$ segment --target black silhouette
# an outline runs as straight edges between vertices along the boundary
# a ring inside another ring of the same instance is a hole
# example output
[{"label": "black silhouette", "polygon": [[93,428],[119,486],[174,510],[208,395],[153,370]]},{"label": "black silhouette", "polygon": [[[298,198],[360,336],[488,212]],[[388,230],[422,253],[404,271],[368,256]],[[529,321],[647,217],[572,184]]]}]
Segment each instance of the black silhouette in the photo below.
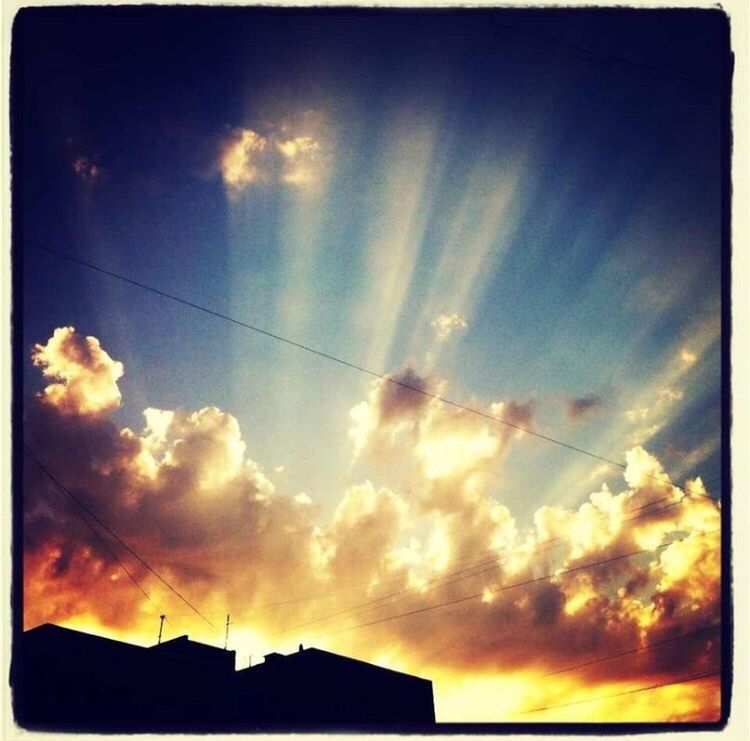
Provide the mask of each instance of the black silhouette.
[{"label": "black silhouette", "polygon": [[289,655],[271,653],[259,665],[235,672],[235,652],[195,642],[184,636],[147,648],[47,624],[26,632],[14,652],[14,705],[18,723],[26,728],[74,731],[181,731],[323,730],[332,729],[373,730],[428,729],[434,725],[432,682],[315,648],[302,648]]}]

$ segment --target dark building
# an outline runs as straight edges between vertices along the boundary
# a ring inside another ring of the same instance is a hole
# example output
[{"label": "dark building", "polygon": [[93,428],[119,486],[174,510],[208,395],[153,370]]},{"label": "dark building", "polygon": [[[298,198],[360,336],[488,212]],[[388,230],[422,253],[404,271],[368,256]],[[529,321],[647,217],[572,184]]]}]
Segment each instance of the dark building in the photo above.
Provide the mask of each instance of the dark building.
[{"label": "dark building", "polygon": [[192,641],[186,635],[146,648],[48,624],[26,632],[13,654],[13,698],[17,722],[26,728],[77,731],[246,731],[274,729],[311,731],[333,729],[374,730],[426,729],[434,724],[432,682],[311,647],[289,655],[269,654],[261,665],[235,672],[235,653]]},{"label": "dark building", "polygon": [[433,687],[430,681],[315,648],[301,648],[298,652],[287,655],[275,653],[267,655],[262,664],[237,672],[238,697],[251,698],[256,705],[253,713],[266,724],[286,725],[291,717],[296,724],[324,727],[338,726],[359,727],[377,725],[407,726],[415,724],[425,726],[434,723]]},{"label": "dark building", "polygon": [[188,636],[184,635],[156,645],[151,649],[163,654],[181,658],[209,665],[216,668],[233,671],[235,666],[235,652],[222,649],[212,646],[189,640]]}]

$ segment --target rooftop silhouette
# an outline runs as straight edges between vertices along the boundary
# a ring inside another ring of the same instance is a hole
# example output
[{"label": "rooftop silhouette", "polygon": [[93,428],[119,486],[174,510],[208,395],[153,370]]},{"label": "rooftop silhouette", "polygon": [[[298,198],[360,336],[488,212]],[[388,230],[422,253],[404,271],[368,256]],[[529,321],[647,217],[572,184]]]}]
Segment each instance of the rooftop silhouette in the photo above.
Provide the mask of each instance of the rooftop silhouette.
[{"label": "rooftop silhouette", "polygon": [[184,635],[147,648],[46,623],[24,633],[20,645],[14,647],[13,696],[17,722],[27,728],[43,730],[84,731],[246,731],[270,729],[312,731],[334,729],[423,729],[434,725],[434,705],[431,681],[315,648],[301,648],[292,654],[270,653],[261,664],[235,672],[235,652],[196,642]]}]

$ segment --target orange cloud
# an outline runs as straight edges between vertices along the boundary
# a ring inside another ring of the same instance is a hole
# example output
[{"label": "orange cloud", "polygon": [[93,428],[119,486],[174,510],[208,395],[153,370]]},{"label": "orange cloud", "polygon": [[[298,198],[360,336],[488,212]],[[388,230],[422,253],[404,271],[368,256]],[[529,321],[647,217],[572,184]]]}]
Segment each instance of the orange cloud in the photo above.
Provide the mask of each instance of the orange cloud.
[{"label": "orange cloud", "polygon": [[[329,522],[316,522],[312,499],[302,492],[279,492],[261,465],[247,454],[251,446],[233,415],[211,406],[196,411],[146,409],[141,431],[117,426],[110,416],[121,402],[117,383],[124,369],[96,341],[69,328],[57,329],[47,344],[35,346],[31,358],[52,383],[37,397],[27,401],[24,438],[46,466],[81,502],[90,507],[203,613],[218,623],[228,611],[244,631],[280,648],[303,640],[373,660],[382,656],[402,669],[439,677],[451,687],[517,677],[517,689],[502,706],[503,713],[662,682],[691,673],[710,672],[721,663],[716,625],[721,615],[720,509],[697,478],[683,491],[675,487],[657,459],[640,447],[628,451],[622,489],[594,491],[577,509],[541,506],[525,526],[493,494],[496,473],[524,440],[524,433],[448,406],[411,388],[438,394],[445,384],[408,369],[394,376],[405,385],[377,382],[352,413],[351,439],[358,456],[408,473],[402,490],[366,481],[349,485]],[[29,459],[24,474],[24,614],[27,627],[50,620],[128,636],[151,636],[160,610],[167,613],[172,629],[215,642],[218,637],[108,535],[95,536],[47,477]],[[622,720],[664,717],[665,709],[638,694],[638,701],[607,700],[543,716]],[[716,704],[716,684],[709,683],[704,704],[689,686],[665,689],[679,713],[708,713]],[[492,412],[527,429],[533,424],[534,404],[508,400],[491,405]],[[146,599],[122,570],[111,552],[116,552],[151,599]],[[547,673],[583,663],[587,665],[546,679]],[[630,652],[616,660],[599,661],[619,651]]]}]

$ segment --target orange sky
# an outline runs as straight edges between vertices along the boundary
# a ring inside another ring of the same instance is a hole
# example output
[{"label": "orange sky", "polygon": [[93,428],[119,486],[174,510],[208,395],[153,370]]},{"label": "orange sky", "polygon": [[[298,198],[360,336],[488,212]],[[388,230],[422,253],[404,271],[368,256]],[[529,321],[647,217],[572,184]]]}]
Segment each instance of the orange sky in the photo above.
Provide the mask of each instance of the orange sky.
[{"label": "orange sky", "polygon": [[[43,393],[27,404],[25,438],[45,467],[208,619],[211,627],[93,522],[109,549],[87,528],[50,479],[29,459],[25,472],[25,628],[49,621],[148,645],[156,640],[159,613],[166,612],[165,638],[181,634],[222,646],[226,613],[231,613],[230,648],[237,650],[239,667],[272,650],[288,651],[304,642],[434,679],[439,721],[517,721],[717,719],[719,710],[719,675],[638,693],[631,690],[720,670],[720,510],[697,479],[683,491],[673,486],[657,460],[639,446],[627,452],[624,480],[618,492],[603,486],[577,509],[541,506],[526,529],[488,492],[492,466],[510,454],[522,434],[380,381],[351,413],[353,454],[404,468],[408,486],[398,492],[366,480],[349,485],[329,522],[320,522],[310,497],[280,492],[248,452],[237,420],[222,410],[146,410],[142,432],[118,427],[111,417],[122,402],[118,384],[124,368],[94,339],[62,327],[31,356],[49,381]],[[505,412],[523,420],[524,406],[506,401]],[[526,715],[523,711],[561,703],[570,706]],[[150,599],[127,576],[112,554],[116,553]],[[409,384],[435,384],[407,370]],[[629,650],[628,656],[596,661]]]}]

